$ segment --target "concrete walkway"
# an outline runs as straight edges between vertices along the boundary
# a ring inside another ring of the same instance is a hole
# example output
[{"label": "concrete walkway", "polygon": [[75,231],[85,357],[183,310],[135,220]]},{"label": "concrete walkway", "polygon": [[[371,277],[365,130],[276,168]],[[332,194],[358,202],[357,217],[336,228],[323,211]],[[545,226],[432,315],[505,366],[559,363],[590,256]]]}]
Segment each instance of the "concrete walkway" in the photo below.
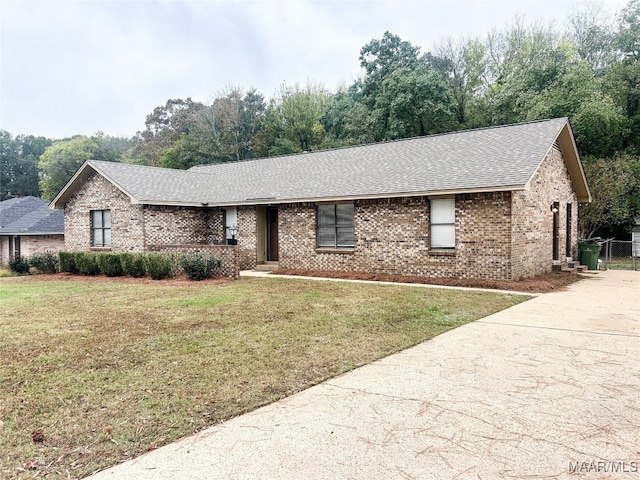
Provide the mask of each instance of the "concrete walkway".
[{"label": "concrete walkway", "polygon": [[504,311],[449,332],[413,348],[358,369],[293,396],[94,475],[92,480],[119,479],[388,479],[640,478],[640,272],[606,271],[593,275],[563,291],[542,295]]}]

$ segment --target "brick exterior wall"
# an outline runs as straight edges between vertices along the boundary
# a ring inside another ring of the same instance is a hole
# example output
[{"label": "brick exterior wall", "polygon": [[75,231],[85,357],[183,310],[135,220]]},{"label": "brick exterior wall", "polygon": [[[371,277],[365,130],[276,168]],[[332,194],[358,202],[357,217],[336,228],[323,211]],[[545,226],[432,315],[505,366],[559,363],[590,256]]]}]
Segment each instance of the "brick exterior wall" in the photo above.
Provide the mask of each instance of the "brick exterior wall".
[{"label": "brick exterior wall", "polygon": [[[224,245],[224,214],[222,209],[168,206],[133,205],[128,197],[100,175],[95,174],[88,178],[65,206],[65,236],[64,249],[70,251],[106,250],[116,252],[211,252],[223,261],[221,275],[236,278],[239,266],[239,256],[235,247]],[[110,248],[91,247],[91,210],[104,210],[111,210],[112,243]]]},{"label": "brick exterior wall", "polygon": [[[27,258],[37,253],[53,252],[57,252],[64,249],[65,245],[64,235],[20,235],[20,255]],[[4,266],[8,266],[10,258],[10,250],[9,243],[11,240],[11,236],[0,236],[0,265]]]},{"label": "brick exterior wall", "polygon": [[510,228],[510,192],[462,195],[456,198],[456,248],[452,250],[430,250],[429,198],[418,197],[355,201],[354,222],[354,233],[356,244],[353,249],[316,249],[316,207],[313,203],[279,206],[280,256],[279,265],[283,268],[309,270],[342,271],[441,277],[484,278],[509,278],[510,272],[509,256],[511,235]]},{"label": "brick exterior wall", "polygon": [[[555,146],[549,153],[539,169],[531,180],[527,190],[513,192],[512,243],[513,279],[527,278],[551,271],[553,252],[553,214],[550,208],[554,201],[559,203],[558,222],[559,224],[558,257],[561,262],[568,257],[577,258],[578,218],[578,207],[577,198],[571,184],[569,173],[559,149]],[[566,224],[568,203],[572,210],[569,242],[571,246],[569,251],[566,251]]]},{"label": "brick exterior wall", "polygon": [[130,199],[103,177],[94,173],[90,178],[86,180],[65,206],[65,250],[70,251],[87,251],[92,249],[91,210],[111,210],[112,234],[112,244],[110,250],[115,251],[141,252],[145,250],[144,218],[142,205],[132,205]]},{"label": "brick exterior wall", "polygon": [[[313,202],[278,205],[279,267],[290,269],[360,272],[439,277],[514,279],[534,276],[551,270],[553,237],[551,204],[559,201],[559,259],[575,255],[578,217],[576,196],[560,151],[553,147],[524,191],[461,194],[455,197],[455,250],[430,250],[430,202],[428,197],[397,198],[354,201],[354,220],[355,247],[351,249],[316,249],[316,206]],[[95,174],[82,185],[65,207],[65,249],[70,250],[91,250],[90,209],[110,209],[112,220],[112,251],[217,251],[236,269],[250,269],[265,258],[265,208],[260,206],[242,206],[237,209],[238,245],[232,248],[224,247],[224,211],[216,208],[132,205],[128,198],[101,176]],[[567,203],[572,209],[570,252],[565,252]]]}]

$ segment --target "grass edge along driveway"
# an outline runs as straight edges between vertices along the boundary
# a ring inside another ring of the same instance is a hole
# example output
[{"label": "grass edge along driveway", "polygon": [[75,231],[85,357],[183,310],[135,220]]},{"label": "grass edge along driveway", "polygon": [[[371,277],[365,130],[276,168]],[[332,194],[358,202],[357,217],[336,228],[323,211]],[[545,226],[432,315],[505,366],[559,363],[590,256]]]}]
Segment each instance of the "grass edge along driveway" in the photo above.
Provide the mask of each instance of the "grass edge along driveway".
[{"label": "grass edge along driveway", "polygon": [[79,478],[304,389],[349,370],[404,349],[459,326],[526,300],[524,296],[404,286],[267,278],[217,282],[144,281],[84,277],[36,276],[0,279],[0,478]]}]

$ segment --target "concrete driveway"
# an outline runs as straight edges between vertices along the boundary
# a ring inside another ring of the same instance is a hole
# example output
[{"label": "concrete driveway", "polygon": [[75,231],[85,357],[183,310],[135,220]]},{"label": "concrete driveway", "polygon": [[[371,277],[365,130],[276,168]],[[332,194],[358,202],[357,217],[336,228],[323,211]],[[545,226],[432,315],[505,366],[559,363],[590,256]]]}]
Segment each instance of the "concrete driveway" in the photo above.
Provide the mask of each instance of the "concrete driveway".
[{"label": "concrete driveway", "polygon": [[640,478],[640,272],[607,271],[597,273],[563,291],[544,295],[442,335],[413,348],[359,369],[292,396],[92,476],[92,480],[119,479],[407,479]]}]

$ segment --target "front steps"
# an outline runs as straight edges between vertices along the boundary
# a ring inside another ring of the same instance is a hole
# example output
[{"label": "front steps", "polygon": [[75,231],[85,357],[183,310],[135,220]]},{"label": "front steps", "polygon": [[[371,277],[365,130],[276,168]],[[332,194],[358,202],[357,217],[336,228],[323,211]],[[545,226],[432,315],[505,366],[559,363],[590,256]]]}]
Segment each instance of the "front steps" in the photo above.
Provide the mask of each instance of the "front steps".
[{"label": "front steps", "polygon": [[277,261],[267,261],[256,265],[255,269],[253,269],[257,271],[268,272],[272,272],[278,269],[279,265]]},{"label": "front steps", "polygon": [[552,266],[552,271],[557,272],[561,272],[582,273],[587,271],[588,269],[586,265],[581,265],[570,257],[567,257],[564,261],[558,260],[554,260]]}]

